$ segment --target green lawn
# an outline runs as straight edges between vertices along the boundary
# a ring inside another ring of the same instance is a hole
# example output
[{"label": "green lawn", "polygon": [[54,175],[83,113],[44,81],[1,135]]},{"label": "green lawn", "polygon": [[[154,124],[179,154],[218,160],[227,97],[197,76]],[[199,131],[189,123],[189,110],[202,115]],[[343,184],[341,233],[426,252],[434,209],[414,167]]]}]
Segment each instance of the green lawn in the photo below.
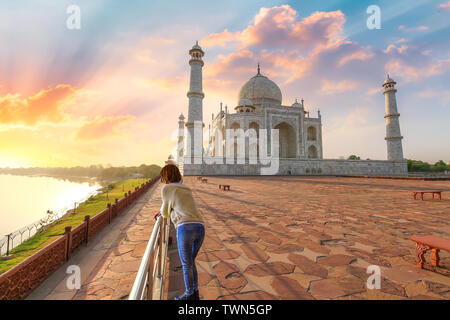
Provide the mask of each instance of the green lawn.
[{"label": "green lawn", "polygon": [[76,210],[76,215],[69,214],[64,217],[45,230],[34,236],[12,250],[10,252],[13,256],[11,260],[0,261],[0,275],[27,258],[37,251],[41,249],[47,244],[51,242],[64,233],[66,226],[72,226],[72,229],[84,222],[85,215],[90,215],[91,218],[106,208],[108,203],[113,203],[115,198],[120,199],[124,197],[124,192],[133,191],[139,185],[148,180],[149,179],[128,179],[114,184],[114,188],[108,192],[108,199],[106,192],[100,194],[81,204]]}]

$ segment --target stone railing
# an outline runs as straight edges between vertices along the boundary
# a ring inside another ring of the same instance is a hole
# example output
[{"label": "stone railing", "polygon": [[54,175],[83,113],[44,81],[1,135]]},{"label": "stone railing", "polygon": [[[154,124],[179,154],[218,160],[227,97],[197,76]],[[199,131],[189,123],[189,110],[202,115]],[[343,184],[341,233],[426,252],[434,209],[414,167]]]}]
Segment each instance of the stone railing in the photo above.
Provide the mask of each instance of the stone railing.
[{"label": "stone railing", "polygon": [[160,179],[160,177],[156,177],[138,187],[132,192],[125,193],[124,197],[120,200],[116,199],[114,204],[108,204],[107,208],[96,215],[91,219],[89,215],[85,216],[84,222],[73,229],[70,225],[65,228],[65,233],[54,241],[38,251],[11,269],[0,275],[0,300],[10,300],[23,299],[52,273],[66,262],[76,250],[87,243],[116,217],[121,214],[124,210]]}]

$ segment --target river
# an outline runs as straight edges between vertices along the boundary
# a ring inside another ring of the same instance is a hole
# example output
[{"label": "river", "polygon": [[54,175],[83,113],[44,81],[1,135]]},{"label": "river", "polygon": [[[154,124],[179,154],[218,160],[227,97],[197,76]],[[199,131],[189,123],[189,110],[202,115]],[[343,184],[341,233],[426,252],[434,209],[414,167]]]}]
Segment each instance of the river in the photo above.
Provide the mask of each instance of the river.
[{"label": "river", "polygon": [[5,235],[24,227],[42,218],[45,218],[48,210],[55,212],[66,211],[73,208],[75,204],[85,200],[91,196],[96,194],[101,187],[95,180],[84,179],[67,179],[43,176],[21,176],[0,174],[0,240]]}]

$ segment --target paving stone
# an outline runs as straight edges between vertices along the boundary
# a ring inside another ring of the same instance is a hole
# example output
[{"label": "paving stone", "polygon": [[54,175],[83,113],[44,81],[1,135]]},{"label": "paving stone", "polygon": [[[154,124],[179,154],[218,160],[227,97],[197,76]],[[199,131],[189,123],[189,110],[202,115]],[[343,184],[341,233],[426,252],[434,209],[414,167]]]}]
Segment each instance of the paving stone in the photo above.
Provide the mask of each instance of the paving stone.
[{"label": "paving stone", "polygon": [[209,261],[207,262],[222,260],[236,259],[237,258],[241,255],[241,253],[231,249],[225,249],[227,250],[208,251],[204,251],[198,254],[197,258],[195,259],[202,261]]},{"label": "paving stone", "polygon": [[322,258],[318,258],[318,263],[328,265],[334,267],[336,266],[347,265],[356,260],[356,258],[355,257],[342,254],[335,254],[337,255],[332,255]]},{"label": "paving stone", "polygon": [[293,279],[282,276],[276,276],[271,280],[271,285],[280,297],[281,299],[286,300],[314,300],[314,298],[309,294],[305,288],[301,286],[298,282]]},{"label": "paving stone", "polygon": [[397,296],[406,297],[406,292],[405,288],[398,284],[386,278],[382,277],[381,282],[381,286],[380,291],[386,293],[392,294]]},{"label": "paving stone", "polygon": [[274,262],[255,264],[248,266],[244,273],[246,273],[257,276],[277,275],[292,273],[294,270],[295,266],[291,264],[283,262],[280,262],[276,261],[278,262]]},{"label": "paving stone", "polygon": [[234,294],[226,295],[218,297],[218,300],[257,300],[255,301],[264,300],[277,300],[277,297],[274,296],[264,291],[258,290],[259,291],[242,292]]},{"label": "paving stone", "polygon": [[328,274],[328,273],[327,269],[320,265],[314,262],[302,255],[296,254],[289,254],[288,259],[294,263],[297,266],[305,273],[317,276],[321,278],[327,278]]},{"label": "paving stone", "polygon": [[274,253],[281,254],[286,253],[290,253],[296,251],[303,251],[304,248],[296,244],[289,243],[285,243],[285,244],[278,245],[268,246],[266,250],[269,252]]},{"label": "paving stone", "polygon": [[258,237],[265,242],[269,244],[273,244],[277,245],[281,244],[282,241],[281,240],[278,236],[271,232],[267,231],[262,231],[257,233]]},{"label": "paving stone", "polygon": [[246,279],[239,271],[236,265],[222,261],[213,267],[217,275],[218,280],[221,286],[225,288],[234,292],[240,291],[247,283]]},{"label": "paving stone", "polygon": [[260,262],[264,262],[268,260],[269,258],[265,251],[261,249],[258,245],[254,244],[244,244],[240,246],[240,247],[248,258],[252,260]]},{"label": "paving stone", "polygon": [[323,280],[311,281],[309,291],[313,296],[317,296],[330,299],[336,298],[342,296],[346,294],[344,291],[340,290],[338,286],[330,280],[329,279],[325,279]]}]

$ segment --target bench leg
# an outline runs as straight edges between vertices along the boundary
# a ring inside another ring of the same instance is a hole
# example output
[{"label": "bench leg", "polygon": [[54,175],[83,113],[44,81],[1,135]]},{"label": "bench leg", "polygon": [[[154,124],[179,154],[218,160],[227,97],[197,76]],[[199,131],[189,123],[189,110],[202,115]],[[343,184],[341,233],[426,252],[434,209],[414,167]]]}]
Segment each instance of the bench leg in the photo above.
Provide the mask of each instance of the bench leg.
[{"label": "bench leg", "polygon": [[440,261],[439,255],[439,251],[441,250],[433,248],[431,251],[431,262],[433,266],[438,267],[439,267],[439,259]]},{"label": "bench leg", "polygon": [[424,194],[422,191],[420,194],[421,200],[424,200]]},{"label": "bench leg", "polygon": [[427,246],[417,243],[416,244],[416,263],[417,267],[422,268],[425,261],[424,256],[424,255],[430,248]]},{"label": "bench leg", "polygon": [[439,192],[438,195],[438,199],[441,200],[441,192]]}]

